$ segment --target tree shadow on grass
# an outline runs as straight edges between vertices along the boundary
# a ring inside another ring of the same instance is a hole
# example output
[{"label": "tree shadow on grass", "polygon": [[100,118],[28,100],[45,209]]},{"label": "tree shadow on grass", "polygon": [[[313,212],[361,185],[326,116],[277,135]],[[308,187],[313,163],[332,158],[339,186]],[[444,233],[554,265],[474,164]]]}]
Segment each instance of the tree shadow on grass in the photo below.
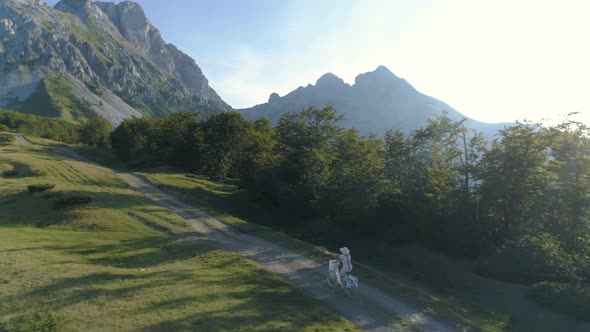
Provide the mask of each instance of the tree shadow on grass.
[{"label": "tree shadow on grass", "polygon": [[[123,268],[146,268],[156,266],[165,263],[197,257],[213,250],[217,250],[217,247],[207,240],[201,239],[198,240],[198,245],[180,240],[178,238],[166,236],[155,236],[153,237],[125,240],[115,244],[101,245],[88,248],[74,249],[69,252],[85,256],[88,262],[93,264]],[[195,233],[186,233],[182,236],[186,238],[190,237],[199,236]]]},{"label": "tree shadow on grass", "polygon": [[[130,327],[147,331],[170,331],[185,330],[214,331],[222,329],[230,330],[263,328],[273,330],[281,328],[288,330],[303,330],[311,325],[338,319],[333,313],[271,273],[254,270],[248,265],[245,270],[240,266],[241,261],[232,255],[227,256],[209,255],[207,259],[215,259],[214,265],[205,258],[200,269],[198,264],[184,269],[184,265],[171,269],[140,272],[136,269],[120,272],[95,272],[80,276],[59,278],[46,285],[15,296],[0,297],[0,308],[7,310],[6,314],[18,316],[28,311],[49,305],[55,309],[65,308],[80,304],[87,304],[98,307],[117,301],[134,303],[116,315],[115,319],[140,316],[159,317],[160,321],[152,321],[151,325]],[[139,241],[123,241],[120,246],[96,246],[85,251],[91,263],[112,265],[117,267],[156,266],[161,264],[207,254],[215,247],[204,246],[181,248],[184,253],[166,251],[162,254],[135,253],[126,257],[126,261],[93,260],[92,256],[98,254],[108,255],[114,252],[121,252],[159,245],[173,245],[173,240],[153,238],[143,245]],[[138,265],[135,261],[144,262]]]},{"label": "tree shadow on grass", "polygon": [[[227,292],[223,294],[211,294],[204,296],[187,296],[171,299],[166,299],[143,308],[142,311],[163,313],[170,312],[180,312],[183,317],[156,323],[141,330],[148,332],[157,331],[186,331],[191,330],[198,331],[239,330],[274,330],[301,331],[320,324],[325,326],[337,321],[342,322],[342,318],[335,315],[330,309],[305,295],[282,280],[268,273],[257,274],[254,278],[232,277],[209,282],[223,285],[225,289],[231,290],[238,289],[239,291]],[[229,302],[222,305],[216,305],[216,301],[231,298]],[[204,285],[201,280],[198,285]]]},{"label": "tree shadow on grass", "polygon": [[[23,191],[0,197],[0,226],[21,225],[34,225],[38,227],[45,227],[67,223],[66,215],[81,208],[88,209],[141,209],[144,205],[148,207],[147,203],[143,197],[136,195],[94,191],[58,191],[39,194],[34,194],[27,192],[23,187]],[[91,202],[84,204],[61,205],[57,202],[69,197],[89,197]],[[102,230],[99,226],[96,230]]]},{"label": "tree shadow on grass", "polygon": [[36,287],[25,293],[12,296],[0,297],[0,303],[10,305],[14,313],[28,308],[18,306],[20,304],[33,303],[40,305],[47,304],[55,308],[64,307],[99,298],[119,298],[160,286],[191,280],[191,273],[187,270],[161,271],[148,272],[153,268],[163,264],[195,258],[217,249],[204,241],[200,241],[198,246],[167,236],[155,236],[148,238],[142,238],[122,241],[118,243],[107,245],[98,245],[91,248],[47,246],[42,248],[46,250],[55,250],[85,257],[88,263],[104,266],[129,269],[129,273],[103,272],[97,272],[80,276],[55,279],[49,284],[40,287]]},{"label": "tree shadow on grass", "polygon": [[43,172],[31,166],[31,165],[20,162],[14,161],[9,161],[7,162],[3,162],[11,165],[13,169],[5,171],[1,173],[2,177],[11,179],[18,178],[22,178],[35,177],[43,175]]}]

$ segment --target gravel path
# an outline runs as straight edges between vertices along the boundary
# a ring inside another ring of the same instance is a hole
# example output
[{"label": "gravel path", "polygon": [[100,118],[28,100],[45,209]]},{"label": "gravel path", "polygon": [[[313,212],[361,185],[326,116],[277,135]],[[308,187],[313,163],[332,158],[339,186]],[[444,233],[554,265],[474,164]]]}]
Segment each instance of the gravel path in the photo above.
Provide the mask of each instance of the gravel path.
[{"label": "gravel path", "polygon": [[[183,217],[196,230],[223,247],[236,252],[257,262],[271,271],[280,275],[289,280],[309,295],[326,303],[335,310],[367,331],[404,331],[408,330],[437,331],[454,331],[453,328],[429,316],[422,311],[379,290],[364,284],[361,280],[353,298],[348,297],[341,292],[335,291],[326,284],[324,275],[327,269],[327,264],[320,264],[313,260],[302,256],[294,252],[267,241],[248,234],[241,233],[230,226],[183,202],[162,191],[143,177],[131,173],[117,172],[117,175],[132,187],[141,192],[150,199]],[[64,148],[66,152],[74,158],[88,162],[91,162],[68,148]],[[404,327],[399,324],[399,317],[414,324],[410,327]]]}]

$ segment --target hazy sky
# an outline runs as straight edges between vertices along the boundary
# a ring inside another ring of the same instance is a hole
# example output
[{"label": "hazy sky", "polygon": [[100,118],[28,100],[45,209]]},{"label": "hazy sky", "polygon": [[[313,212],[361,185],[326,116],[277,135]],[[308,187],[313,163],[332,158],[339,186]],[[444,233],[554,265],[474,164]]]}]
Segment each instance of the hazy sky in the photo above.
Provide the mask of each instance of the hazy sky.
[{"label": "hazy sky", "polygon": [[[492,122],[547,118],[558,119],[560,114],[583,112],[582,119],[590,125],[590,1],[582,0],[545,1],[541,0],[410,0],[404,1],[386,0],[139,0],[149,18],[160,30],[164,38],[195,58],[212,85],[224,100],[236,108],[248,107],[266,101],[273,91],[283,95],[301,85],[313,84],[323,73],[332,72],[351,84],[359,73],[372,71],[379,65],[385,65],[397,75],[406,79],[420,91],[446,102],[464,114],[479,120]],[[51,5],[58,1],[46,1]]]}]

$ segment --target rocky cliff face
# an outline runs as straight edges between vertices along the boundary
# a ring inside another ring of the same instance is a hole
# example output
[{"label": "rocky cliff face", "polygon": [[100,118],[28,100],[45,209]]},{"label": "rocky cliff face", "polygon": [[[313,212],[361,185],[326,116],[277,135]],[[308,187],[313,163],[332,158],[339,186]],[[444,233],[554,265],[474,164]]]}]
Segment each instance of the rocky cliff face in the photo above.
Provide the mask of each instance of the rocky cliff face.
[{"label": "rocky cliff face", "polygon": [[193,92],[200,96],[202,100],[205,104],[210,104],[220,109],[229,109],[228,105],[224,103],[214,90],[209,87],[208,81],[195,61],[190,57],[176,48],[174,45],[165,43],[158,30],[150,23],[141,7],[137,3],[126,1],[118,4],[107,2],[96,2],[96,4],[105,13],[115,25],[122,36],[130,43],[142,52],[142,54],[150,59],[161,68],[172,75],[186,86]]},{"label": "rocky cliff face", "polygon": [[[275,123],[286,112],[298,112],[310,106],[322,107],[328,104],[334,106],[339,113],[344,114],[343,126],[357,129],[363,134],[373,133],[381,135],[390,129],[398,129],[407,132],[417,129],[427,124],[427,120],[447,112],[448,116],[455,120],[460,120],[466,117],[443,102],[420,93],[405,80],[398,77],[385,67],[381,66],[374,71],[362,74],[356,77],[354,85],[346,84],[343,80],[332,74],[325,74],[313,85],[301,87],[282,97],[275,93],[270,96],[269,102],[246,109],[240,110],[248,118],[253,119],[265,116]],[[469,119],[465,123],[470,127],[481,131],[489,137],[493,136],[497,130],[502,128],[505,124],[488,124]]]},{"label": "rocky cliff face", "polygon": [[61,116],[75,118],[91,111],[102,114],[115,123],[126,117],[144,114],[162,115],[177,111],[196,111],[217,112],[231,109],[213,90],[195,61],[172,45],[165,43],[157,29],[149,22],[140,6],[133,2],[111,3],[93,2],[89,0],[62,0],[53,9],[38,0],[1,0],[0,5],[0,107],[43,113],[40,95],[49,94],[52,103],[59,107]]}]

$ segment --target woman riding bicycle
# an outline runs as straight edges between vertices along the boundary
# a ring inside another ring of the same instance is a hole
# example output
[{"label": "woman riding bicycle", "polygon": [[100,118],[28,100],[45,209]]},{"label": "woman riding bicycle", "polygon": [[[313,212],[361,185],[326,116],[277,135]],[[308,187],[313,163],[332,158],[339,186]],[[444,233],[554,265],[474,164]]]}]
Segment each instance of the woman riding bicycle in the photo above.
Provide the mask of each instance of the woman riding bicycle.
[{"label": "woman riding bicycle", "polygon": [[353,268],[352,266],[352,262],[350,252],[348,248],[344,247],[339,249],[342,254],[339,257],[341,267],[340,270],[340,275],[339,282],[342,288],[344,288],[343,280],[347,280],[346,279],[347,274],[351,273]]}]

